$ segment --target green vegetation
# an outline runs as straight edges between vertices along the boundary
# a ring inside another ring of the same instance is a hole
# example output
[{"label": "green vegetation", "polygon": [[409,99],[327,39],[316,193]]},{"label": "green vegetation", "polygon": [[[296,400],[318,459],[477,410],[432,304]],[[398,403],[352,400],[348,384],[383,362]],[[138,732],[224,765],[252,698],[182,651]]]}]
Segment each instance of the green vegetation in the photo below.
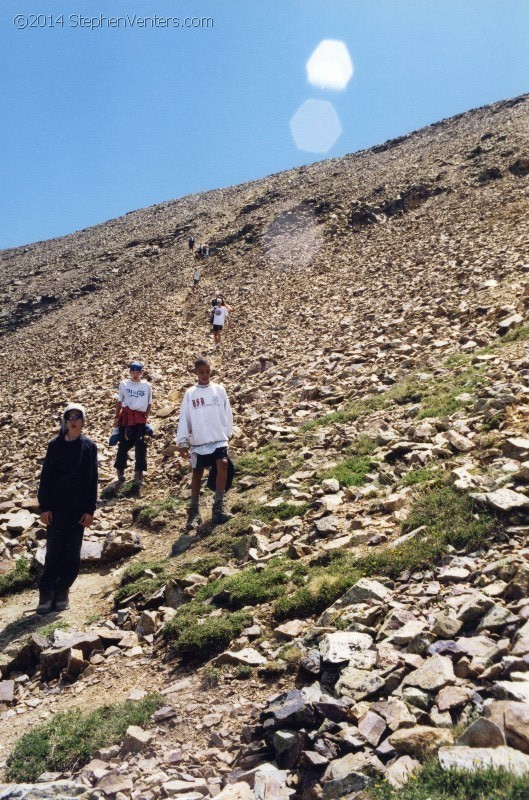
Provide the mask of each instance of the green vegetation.
[{"label": "green vegetation", "polygon": [[415,375],[404,381],[393,386],[383,394],[370,396],[354,401],[340,410],[306,422],[299,427],[303,433],[325,425],[354,421],[375,411],[386,408],[393,404],[400,405],[411,403],[421,403],[422,407],[416,419],[450,415],[467,405],[467,401],[456,399],[462,394],[472,392],[487,381],[486,365],[473,366],[468,363],[467,356],[454,356],[445,362],[446,374],[433,377],[429,380],[422,379]]},{"label": "green vegetation", "polygon": [[177,576],[185,576],[186,574],[193,573],[202,575],[207,577],[215,568],[226,565],[226,560],[218,555],[210,555],[183,562],[177,565],[176,572]]},{"label": "green vegetation", "polygon": [[199,603],[212,597],[214,604],[231,610],[241,609],[246,606],[254,606],[278,598],[283,594],[285,585],[289,582],[288,567],[293,563],[284,558],[277,558],[270,561],[263,570],[255,567],[244,569],[231,576],[214,581],[201,588],[195,597]]},{"label": "green vegetation", "polygon": [[0,596],[3,596],[14,593],[26,588],[35,586],[36,582],[35,576],[31,574],[29,562],[25,558],[21,558],[16,561],[13,569],[4,574],[0,575]]},{"label": "green vegetation", "polygon": [[483,424],[482,428],[482,432],[488,432],[499,429],[506,420],[506,414],[504,410],[498,410],[495,414],[491,415]]},{"label": "green vegetation", "polygon": [[370,800],[526,800],[529,796],[529,776],[517,778],[502,770],[497,771],[489,770],[470,773],[452,770],[444,771],[436,761],[432,761],[415,773],[405,786],[399,790],[393,788],[387,783],[371,788],[368,792]]},{"label": "green vegetation", "polygon": [[101,499],[108,500],[118,498],[127,498],[139,495],[140,487],[132,480],[121,483],[115,481],[105,486],[101,492]]},{"label": "green vegetation", "polygon": [[171,521],[178,511],[182,506],[184,501],[170,497],[156,499],[149,503],[135,505],[132,510],[133,519],[139,524],[149,528],[156,528],[161,527]]},{"label": "green vegetation", "polygon": [[149,694],[140,702],[127,701],[119,705],[100,707],[86,714],[77,709],[55,715],[46,722],[25,734],[17,741],[13,750],[8,759],[6,775],[8,781],[21,782],[35,782],[40,774],[47,771],[58,772],[69,771],[80,767],[89,762],[96,750],[122,741],[129,725],[146,725],[155,709],[162,705],[162,698],[155,694]]},{"label": "green vegetation", "polygon": [[219,685],[221,675],[221,671],[210,664],[207,664],[204,668],[201,677],[201,688],[206,689],[213,688]]},{"label": "green vegetation", "polygon": [[233,505],[232,509],[235,513],[243,515],[238,519],[237,525],[231,525],[230,532],[236,535],[240,535],[246,532],[252,519],[258,519],[264,522],[270,522],[275,519],[286,520],[299,516],[303,516],[307,512],[310,507],[310,503],[306,502],[298,503],[284,501],[277,505],[273,506],[268,506],[252,501],[245,501],[241,500]]},{"label": "green vegetation", "polygon": [[218,616],[211,616],[211,607],[197,601],[192,602],[178,609],[175,617],[166,624],[162,630],[163,635],[175,655],[199,661],[205,660],[225,649],[252,621],[251,614],[242,612],[228,613]]},{"label": "green vegetation", "polygon": [[[279,620],[305,617],[320,613],[337,599],[361,577],[378,575],[396,579],[404,570],[412,571],[428,568],[446,552],[449,545],[469,552],[488,542],[497,524],[485,511],[478,515],[470,497],[460,494],[446,483],[446,476],[441,473],[433,485],[423,486],[416,496],[408,518],[403,527],[403,533],[425,526],[423,530],[411,539],[394,548],[379,549],[357,559],[348,550],[336,550],[327,555],[326,559],[313,562],[307,567],[305,582],[300,588],[281,597],[275,602],[274,617]],[[303,568],[299,565],[294,568],[293,581],[296,576],[296,569]]]},{"label": "green vegetation", "polygon": [[[167,574],[165,565],[160,562],[145,562],[139,561],[129,565],[124,572],[120,582],[120,588],[114,593],[114,603],[117,608],[127,598],[139,592],[144,599],[150,596],[166,583],[170,576]],[[148,572],[154,573],[154,577],[148,574]]]},{"label": "green vegetation", "polygon": [[38,633],[43,636],[48,637],[53,637],[55,630],[63,630],[65,631],[70,629],[70,624],[65,621],[60,620],[56,622],[49,623],[38,629]]},{"label": "green vegetation", "polygon": [[402,479],[402,484],[405,486],[412,486],[425,483],[433,479],[439,475],[439,471],[435,469],[423,468],[419,468],[415,470],[412,470],[404,475]]},{"label": "green vegetation", "polygon": [[492,343],[492,346],[498,346],[520,340],[525,340],[529,338],[529,325],[523,325],[509,331],[503,336],[498,340]]},{"label": "green vegetation", "polygon": [[479,387],[484,385],[488,379],[485,373],[485,366],[461,366],[433,378],[429,381],[419,381],[415,376],[389,391],[395,403],[400,404],[411,402],[420,402],[422,407],[416,418],[449,416],[467,405],[468,401],[457,398],[466,393],[472,393]]},{"label": "green vegetation", "polygon": [[360,486],[365,483],[365,479],[371,468],[371,460],[369,457],[378,446],[376,440],[367,436],[363,435],[358,437],[346,451],[347,457],[332,468],[319,474],[318,477],[321,481],[328,478],[336,478],[342,486],[348,487],[353,486]]},{"label": "green vegetation", "polygon": [[235,463],[235,467],[238,473],[248,475],[259,477],[264,476],[269,474],[278,461],[284,454],[285,443],[272,441],[270,444],[256,450],[238,458]]},{"label": "green vegetation", "polygon": [[388,398],[389,392],[384,394],[371,396],[354,401],[343,409],[335,412],[331,412],[321,417],[303,423],[300,427],[300,431],[309,431],[319,427],[335,423],[352,422],[372,412],[385,408],[389,403]]},{"label": "green vegetation", "polygon": [[239,679],[245,680],[251,677],[253,671],[250,665],[239,664],[236,670],[235,677]]}]

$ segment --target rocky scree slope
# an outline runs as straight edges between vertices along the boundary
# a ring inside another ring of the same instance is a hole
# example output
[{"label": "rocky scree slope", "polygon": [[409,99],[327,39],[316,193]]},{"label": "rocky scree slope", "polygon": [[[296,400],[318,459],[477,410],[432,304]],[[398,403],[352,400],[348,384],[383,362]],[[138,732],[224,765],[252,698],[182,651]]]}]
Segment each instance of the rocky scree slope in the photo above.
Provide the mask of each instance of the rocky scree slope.
[{"label": "rocky scree slope", "polygon": [[[9,285],[1,347],[10,389],[1,415],[3,570],[9,575],[15,561],[33,560],[42,538],[34,500],[40,460],[65,400],[78,399],[89,408],[89,433],[99,442],[102,484],[111,481],[113,452],[106,445],[114,391],[128,357],[141,354],[154,385],[157,417],[148,478],[139,500],[117,495],[111,484],[84,552],[102,596],[97,621],[80,632],[55,630],[52,641],[36,632],[21,656],[21,632],[41,629],[29,616],[5,630],[4,711],[6,719],[36,722],[81,694],[97,697],[99,675],[111,674],[125,697],[132,687],[166,690],[172,708],[159,715],[142,756],[109,750],[77,777],[92,792],[153,799],[171,794],[224,797],[355,797],[384,776],[397,786],[426,758],[438,752],[442,766],[465,760],[494,763],[491,746],[515,769],[526,772],[526,567],[526,378],[525,327],[526,291],[527,97],[463,114],[366,152],[137,212],[71,236],[0,253]],[[174,454],[173,439],[179,400],[190,381],[189,365],[199,352],[211,353],[206,304],[219,288],[233,307],[233,324],[213,365],[232,397],[237,423],[233,445],[240,469],[232,501],[238,515],[219,532],[206,527],[195,537],[182,533],[188,476]],[[192,261],[186,243],[189,233],[213,243],[197,292],[190,291]],[[128,576],[111,565],[144,548]],[[454,749],[453,725],[465,729],[476,723]],[[216,662],[186,672],[199,654]],[[116,661],[137,666],[129,675],[111,665]],[[209,687],[195,704],[199,676]],[[121,581],[114,609],[108,601]],[[284,694],[267,701],[274,685]],[[250,706],[263,714],[251,723]],[[187,674],[170,677],[175,664]]]}]

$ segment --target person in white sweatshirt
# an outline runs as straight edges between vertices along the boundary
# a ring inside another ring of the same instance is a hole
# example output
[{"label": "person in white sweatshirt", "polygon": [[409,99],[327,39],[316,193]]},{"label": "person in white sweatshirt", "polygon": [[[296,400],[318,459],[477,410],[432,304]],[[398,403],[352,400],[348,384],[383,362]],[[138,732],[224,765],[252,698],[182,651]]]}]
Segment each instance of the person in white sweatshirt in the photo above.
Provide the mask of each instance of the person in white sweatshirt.
[{"label": "person in white sweatshirt", "polygon": [[226,391],[222,385],[210,381],[211,369],[210,363],[205,357],[195,360],[194,371],[197,377],[197,383],[186,391],[182,402],[176,439],[182,458],[190,458],[192,468],[191,491],[191,501],[186,528],[192,530],[202,523],[199,510],[199,496],[204,469],[216,465],[217,472],[215,496],[213,506],[212,520],[214,524],[223,524],[233,516],[224,510],[224,497],[227,479],[228,461],[228,442],[232,432],[233,422],[232,412]]}]

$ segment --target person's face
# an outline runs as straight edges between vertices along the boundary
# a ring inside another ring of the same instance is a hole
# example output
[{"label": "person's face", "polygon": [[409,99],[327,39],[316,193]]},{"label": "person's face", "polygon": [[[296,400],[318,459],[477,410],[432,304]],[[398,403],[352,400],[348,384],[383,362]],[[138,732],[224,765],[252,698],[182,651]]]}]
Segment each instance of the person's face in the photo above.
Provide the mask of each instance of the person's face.
[{"label": "person's face", "polygon": [[76,410],[72,410],[67,413],[66,417],[66,421],[67,431],[69,438],[74,439],[78,437],[81,433],[83,425],[83,421],[81,412]]},{"label": "person's face", "polygon": [[197,377],[197,381],[199,385],[206,385],[209,383],[211,372],[211,367],[208,365],[201,365],[194,371]]},{"label": "person's face", "polygon": [[133,381],[138,382],[139,382],[141,378],[142,370],[141,368],[131,368],[130,371],[130,376]]}]

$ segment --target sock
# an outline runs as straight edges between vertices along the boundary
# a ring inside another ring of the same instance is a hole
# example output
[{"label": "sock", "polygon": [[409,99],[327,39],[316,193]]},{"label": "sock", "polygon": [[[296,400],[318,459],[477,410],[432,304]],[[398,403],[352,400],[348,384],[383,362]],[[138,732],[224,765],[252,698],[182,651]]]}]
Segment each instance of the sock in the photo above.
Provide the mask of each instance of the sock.
[{"label": "sock", "polygon": [[190,511],[193,512],[198,512],[199,508],[199,497],[198,495],[194,496],[194,494],[191,498]]},{"label": "sock", "polygon": [[224,496],[224,490],[216,490],[215,492],[214,503],[217,504],[217,503],[222,504]]}]

